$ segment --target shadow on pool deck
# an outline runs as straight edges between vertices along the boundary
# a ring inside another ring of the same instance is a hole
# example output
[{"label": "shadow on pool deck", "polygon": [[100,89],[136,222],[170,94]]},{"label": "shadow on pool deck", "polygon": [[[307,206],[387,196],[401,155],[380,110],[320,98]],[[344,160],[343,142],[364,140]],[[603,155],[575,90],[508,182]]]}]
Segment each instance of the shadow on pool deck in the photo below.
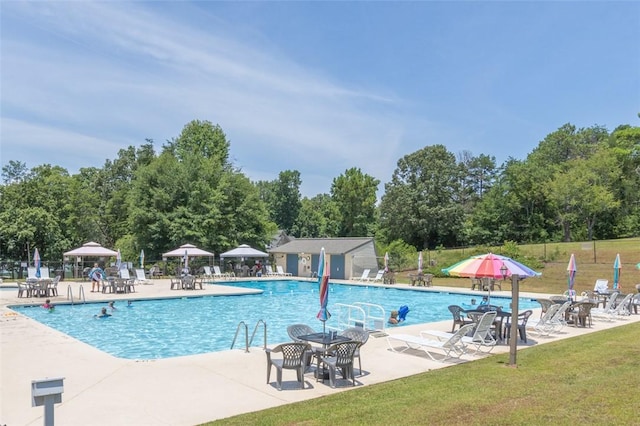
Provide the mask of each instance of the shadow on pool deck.
[{"label": "shadow on pool deck", "polygon": [[[124,360],[111,356],[8,309],[7,305],[22,303],[41,304],[41,298],[18,299],[16,293],[4,290],[0,294],[0,335],[1,355],[0,424],[15,425],[40,425],[43,421],[43,407],[31,407],[31,381],[48,377],[65,377],[62,403],[55,406],[55,418],[59,425],[192,425],[230,416],[353,389],[339,382],[342,387],[335,389],[316,381],[310,372],[305,377],[305,390],[297,388],[294,372],[285,370],[283,390],[277,391],[273,373],[271,385],[266,383],[266,357],[261,347],[251,347],[249,354],[242,349],[152,361]],[[401,354],[390,351],[385,337],[372,337],[362,349],[363,375],[356,377],[359,387],[420,373],[450,365],[432,361],[421,354]],[[137,285],[135,294],[119,295],[87,293],[88,301],[100,301],[235,293],[235,289],[225,286],[208,285],[204,291],[171,291],[168,280],[156,280],[154,285]],[[529,346],[596,331],[640,320],[640,315],[632,315],[629,321],[595,322],[592,329],[565,328],[560,335],[550,338],[529,339]],[[425,325],[387,329],[388,333],[400,332],[417,334]],[[450,330],[451,320],[428,324],[431,329]],[[62,303],[67,283],[62,283],[60,295],[51,302]],[[435,290],[470,293],[466,290],[435,287]],[[194,324],[206,339],[206,324]],[[493,353],[509,352],[508,346],[500,345]],[[76,295],[78,283],[73,283],[73,290]],[[464,360],[474,360],[474,356],[465,356]],[[506,295],[510,292],[495,292]]]}]

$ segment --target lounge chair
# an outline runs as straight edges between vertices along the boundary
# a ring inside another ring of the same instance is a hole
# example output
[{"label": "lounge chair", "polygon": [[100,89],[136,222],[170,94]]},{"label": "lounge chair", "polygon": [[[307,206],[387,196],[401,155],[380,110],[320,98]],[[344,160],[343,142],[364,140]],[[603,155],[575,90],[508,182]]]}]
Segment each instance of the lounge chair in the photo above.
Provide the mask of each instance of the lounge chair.
[{"label": "lounge chair", "polygon": [[277,273],[278,276],[292,276],[292,273],[284,272],[283,267],[279,265],[276,265]]},{"label": "lounge chair", "polygon": [[[485,347],[490,348],[486,351],[489,352],[497,345],[496,337],[491,332],[497,313],[496,311],[488,311],[481,316],[477,323],[471,324],[467,324],[472,326],[473,330],[473,334],[470,336],[464,335],[462,338],[462,343],[476,346],[476,352],[480,352],[480,347]],[[448,339],[454,334],[436,330],[425,330],[420,332],[421,336],[424,337],[427,335],[436,337],[440,339]],[[460,328],[467,327],[465,325]]]},{"label": "lounge chair", "polygon": [[591,313],[593,317],[609,320],[620,319],[626,318],[630,314],[629,307],[633,294],[627,294],[620,302],[618,296],[612,303],[611,299],[613,296],[609,298],[608,308],[602,309],[592,309]]},{"label": "lounge chair", "polygon": [[278,276],[277,272],[274,272],[271,266],[272,265],[265,265],[266,271],[266,276],[270,277],[277,276]]},{"label": "lounge chair", "polygon": [[29,267],[27,268],[28,276],[27,278],[34,279],[38,279],[37,275],[36,277],[37,268],[35,267]]},{"label": "lounge chair", "polygon": [[50,278],[49,268],[45,266],[42,266],[40,270],[40,278],[43,279],[50,279],[51,277]]},{"label": "lounge chair", "polygon": [[384,270],[379,270],[376,274],[376,276],[372,278],[368,278],[368,277],[363,281],[374,283],[379,282],[383,282],[383,276],[385,272]]},{"label": "lounge chair", "polygon": [[145,285],[154,283],[151,280],[147,279],[145,273],[144,269],[136,269],[136,278],[135,280],[136,284],[143,284]]},{"label": "lounge chair", "polygon": [[[308,343],[296,342],[291,343],[284,343],[279,345],[272,349],[268,348],[265,350],[267,358],[267,385],[270,381],[271,367],[274,366],[277,371],[277,386],[278,390],[282,390],[282,373],[283,369],[289,369],[296,370],[297,376],[297,380],[304,390],[305,354],[312,349]],[[272,353],[282,353],[282,359],[276,359],[272,358]]]},{"label": "lounge chair", "polygon": [[222,273],[219,266],[215,265],[213,266],[214,270],[213,275],[212,273],[211,278],[216,279],[216,278],[229,279],[233,279],[235,278],[235,274],[226,272]]},{"label": "lounge chair", "polygon": [[351,280],[358,281],[363,281],[361,282],[368,280],[369,275],[370,273],[370,269],[364,269],[361,276],[359,277],[352,277]]},{"label": "lounge chair", "polygon": [[[459,358],[466,353],[466,349],[467,345],[461,339],[473,329],[474,325],[468,324],[463,326],[455,333],[451,334],[447,340],[428,339],[423,337],[406,334],[395,334],[387,336],[387,342],[391,350],[395,352],[404,352],[410,349],[416,349],[424,351],[432,360],[444,362],[446,360],[453,358]],[[436,359],[429,351],[433,349],[443,350],[444,358],[440,359]],[[398,341],[404,343],[405,349],[398,350],[392,345],[392,341]]]},{"label": "lounge chair", "polygon": [[608,280],[606,279],[597,279],[594,286],[594,291],[598,293],[608,293]]},{"label": "lounge chair", "polygon": [[[342,331],[340,334],[341,335],[346,337],[353,341],[359,342],[361,347],[363,345],[368,341],[369,336],[369,332],[360,327],[351,327]],[[359,366],[359,374],[362,374],[361,362],[360,353],[360,347],[358,347],[354,354],[354,358],[358,358]]]},{"label": "lounge chair", "polygon": [[544,335],[549,335],[553,332],[558,331],[565,325],[564,316],[566,311],[570,305],[570,301],[563,304],[555,304],[550,307],[540,320],[532,321],[528,321],[527,327],[537,334]]}]

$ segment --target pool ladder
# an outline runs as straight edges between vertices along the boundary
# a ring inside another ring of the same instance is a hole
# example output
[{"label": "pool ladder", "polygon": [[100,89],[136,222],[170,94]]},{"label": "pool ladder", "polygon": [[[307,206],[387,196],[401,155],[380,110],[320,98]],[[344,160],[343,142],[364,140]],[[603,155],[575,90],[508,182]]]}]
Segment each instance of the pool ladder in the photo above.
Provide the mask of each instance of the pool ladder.
[{"label": "pool ladder", "polygon": [[[66,296],[67,300],[71,300],[71,304],[73,305],[74,303],[73,292],[71,286],[72,285],[68,285],[67,290],[67,294]],[[83,301],[81,302],[86,303],[85,293],[82,285],[80,285],[79,288],[78,299]]]},{"label": "pool ladder", "polygon": [[243,321],[240,322],[237,327],[232,344],[230,349],[233,349],[234,347],[240,331],[244,329],[245,339],[245,353],[249,352],[249,348],[252,343],[257,331],[261,323],[263,326],[264,339],[263,344],[263,349],[266,349],[267,337],[267,326],[264,320],[261,319],[257,321],[252,334],[251,339],[249,339],[248,334],[248,328],[247,324]]}]

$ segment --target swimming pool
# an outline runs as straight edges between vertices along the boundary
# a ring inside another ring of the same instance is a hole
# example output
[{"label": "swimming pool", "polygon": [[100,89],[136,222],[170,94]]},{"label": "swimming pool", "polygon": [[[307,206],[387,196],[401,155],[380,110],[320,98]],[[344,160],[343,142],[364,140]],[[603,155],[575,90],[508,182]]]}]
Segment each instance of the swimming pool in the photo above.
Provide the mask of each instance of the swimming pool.
[{"label": "swimming pool", "polygon": [[[262,320],[267,323],[268,345],[290,340],[285,328],[292,323],[306,323],[320,331],[323,324],[315,318],[319,309],[318,282],[280,281],[252,281],[227,283],[231,286],[262,289],[262,294],[236,296],[212,296],[134,301],[129,309],[125,301],[116,302],[117,309],[110,318],[100,319],[93,318],[106,303],[94,303],[70,305],[58,305],[52,313],[38,306],[16,306],[12,309],[114,356],[127,359],[158,359],[212,352],[229,349],[239,323],[243,321],[248,325],[250,338],[257,321]],[[388,317],[390,311],[407,304],[411,309],[404,324],[416,324],[452,319],[447,305],[469,303],[473,296],[464,294],[336,284],[330,285],[329,312],[338,303],[367,302],[383,306]],[[540,304],[530,299],[520,298],[520,309],[538,308]],[[510,298],[492,297],[492,304],[501,305],[508,309]],[[263,329],[259,327],[252,346],[261,346],[263,342]],[[244,348],[244,331],[234,347]],[[336,314],[327,323],[327,328],[337,325]]]}]

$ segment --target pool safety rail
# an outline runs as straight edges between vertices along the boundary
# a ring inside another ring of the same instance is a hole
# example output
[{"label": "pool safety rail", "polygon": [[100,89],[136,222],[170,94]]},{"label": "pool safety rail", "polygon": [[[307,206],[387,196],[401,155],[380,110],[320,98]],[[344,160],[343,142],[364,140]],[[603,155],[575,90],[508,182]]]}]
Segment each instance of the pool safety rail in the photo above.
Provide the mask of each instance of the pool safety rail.
[{"label": "pool safety rail", "polygon": [[[72,305],[74,304],[73,290],[70,284],[67,287],[67,291],[66,296],[67,300],[70,300]],[[86,301],[84,289],[82,285],[79,286],[78,295],[78,301],[82,300],[83,305]]]},{"label": "pool safety rail", "polygon": [[352,327],[360,327],[366,330],[384,330],[386,318],[384,308],[379,305],[362,302],[355,302],[352,304],[347,304],[337,303],[333,305],[332,313],[337,316],[338,322],[337,328],[341,330]]},{"label": "pool safety rail", "polygon": [[264,333],[263,349],[266,349],[267,343],[267,323],[261,319],[257,321],[250,340],[248,334],[248,328],[247,324],[243,321],[240,322],[237,327],[230,349],[233,349],[237,340],[239,333],[244,329],[245,345],[245,353],[248,353],[259,326],[262,324]]}]

